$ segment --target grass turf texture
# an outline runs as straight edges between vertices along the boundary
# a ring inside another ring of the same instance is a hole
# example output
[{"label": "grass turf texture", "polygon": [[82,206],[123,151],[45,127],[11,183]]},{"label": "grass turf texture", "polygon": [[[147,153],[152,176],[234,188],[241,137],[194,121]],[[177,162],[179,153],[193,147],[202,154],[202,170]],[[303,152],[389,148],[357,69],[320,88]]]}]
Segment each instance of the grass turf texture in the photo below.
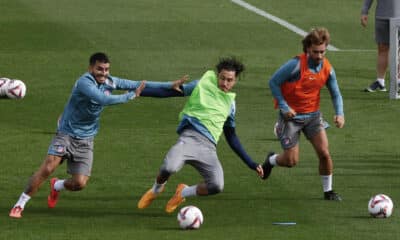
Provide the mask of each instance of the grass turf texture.
[{"label": "grass turf texture", "polygon": [[[300,163],[293,169],[275,168],[269,180],[263,183],[238,158],[229,148],[222,137],[217,151],[225,171],[225,192],[216,196],[187,199],[186,204],[197,205],[202,211],[206,220],[200,230],[187,232],[179,229],[175,214],[169,215],[164,212],[164,206],[180,181],[192,185],[201,178],[189,165],[170,179],[165,192],[148,209],[141,211],[135,207],[140,196],[150,187],[165,154],[176,140],[177,116],[186,100],[181,98],[165,99],[142,98],[124,105],[109,107],[103,112],[100,132],[95,141],[95,153],[93,175],[86,189],[80,192],[62,192],[56,209],[47,209],[46,198],[49,190],[47,181],[26,207],[23,218],[19,220],[9,219],[8,212],[22,191],[28,178],[40,165],[54,132],[57,118],[63,108],[75,79],[86,70],[89,55],[96,51],[106,51],[112,59],[111,74],[127,78],[164,81],[174,79],[186,73],[197,79],[206,69],[213,68],[219,56],[237,55],[247,64],[247,70],[236,87],[237,97],[237,132],[244,146],[254,159],[261,163],[269,150],[280,151],[279,143],[274,139],[272,130],[276,118],[267,81],[273,72],[284,62],[301,51],[301,37],[228,1],[169,1],[139,0],[91,1],[7,0],[0,3],[2,11],[0,18],[0,76],[23,79],[28,88],[26,98],[20,101],[0,99],[0,165],[0,239],[189,239],[372,239],[381,238],[398,239],[400,235],[397,205],[400,199],[398,184],[398,170],[400,166],[397,130],[400,102],[389,100],[387,93],[368,94],[360,91],[373,80],[375,73],[375,46],[373,40],[373,16],[367,29],[362,29],[359,23],[360,1],[301,1],[293,0],[271,1],[252,0],[248,2],[307,30],[315,26],[327,26],[331,32],[333,45],[341,49],[366,49],[372,51],[352,51],[328,52],[328,56],[335,68],[344,99],[347,126],[342,131],[333,127],[328,130],[331,153],[335,163],[334,187],[343,197],[343,203],[323,201],[316,157],[309,143],[302,137],[301,142]],[[368,199],[373,195],[380,192],[388,194],[394,202],[395,208],[391,219],[379,220],[369,217],[367,210]],[[333,111],[328,92],[323,90],[321,108],[326,119],[332,124]],[[272,222],[296,221],[296,226],[274,226]],[[53,175],[60,177],[67,177],[64,164]]]}]

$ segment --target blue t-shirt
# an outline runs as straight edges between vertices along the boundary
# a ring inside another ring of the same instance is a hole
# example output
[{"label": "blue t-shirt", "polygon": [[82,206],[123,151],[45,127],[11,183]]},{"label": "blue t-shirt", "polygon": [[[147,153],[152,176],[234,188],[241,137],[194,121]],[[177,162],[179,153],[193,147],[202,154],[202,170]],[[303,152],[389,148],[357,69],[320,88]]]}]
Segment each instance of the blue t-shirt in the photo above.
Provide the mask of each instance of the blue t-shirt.
[{"label": "blue t-shirt", "polygon": [[[99,121],[100,115],[104,108],[104,106],[116,104],[124,103],[134,98],[135,96],[134,90],[140,86],[141,81],[134,81],[111,76],[109,76],[105,83],[99,84],[91,74],[87,72],[80,77],[76,82],[73,88],[69,99],[65,107],[60,120],[57,131],[65,133],[73,137],[83,139],[92,137],[97,134],[99,127]],[[146,85],[145,88],[165,88],[169,89],[173,86],[171,82],[154,82],[146,81]],[[128,90],[128,93],[117,95],[112,95],[113,90]]]}]

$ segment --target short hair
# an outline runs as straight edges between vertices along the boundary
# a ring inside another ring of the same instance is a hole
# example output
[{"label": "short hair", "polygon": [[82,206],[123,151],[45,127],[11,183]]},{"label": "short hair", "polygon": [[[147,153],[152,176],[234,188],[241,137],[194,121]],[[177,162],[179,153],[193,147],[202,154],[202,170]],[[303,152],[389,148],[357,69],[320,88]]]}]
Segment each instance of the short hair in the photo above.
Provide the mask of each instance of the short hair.
[{"label": "short hair", "polygon": [[302,41],[303,47],[303,52],[307,53],[307,49],[313,45],[319,45],[323,44],[328,45],[330,41],[330,35],[327,29],[322,27],[317,28],[311,29],[311,30],[305,37]]},{"label": "short hair", "polygon": [[239,76],[238,75],[245,70],[245,67],[243,63],[242,63],[234,57],[226,57],[220,59],[218,65],[217,63],[216,68],[219,74],[223,69],[230,71],[235,71],[235,76]]},{"label": "short hair", "polygon": [[97,61],[98,62],[105,63],[109,63],[110,61],[108,57],[105,53],[99,52],[92,54],[89,60],[89,64],[91,65],[95,65]]}]

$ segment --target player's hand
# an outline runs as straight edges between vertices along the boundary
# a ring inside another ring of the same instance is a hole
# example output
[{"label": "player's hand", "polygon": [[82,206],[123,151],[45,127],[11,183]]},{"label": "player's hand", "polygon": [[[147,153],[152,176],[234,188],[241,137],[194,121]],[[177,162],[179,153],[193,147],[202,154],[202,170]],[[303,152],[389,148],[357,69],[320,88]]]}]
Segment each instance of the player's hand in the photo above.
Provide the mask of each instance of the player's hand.
[{"label": "player's hand", "polygon": [[365,27],[367,26],[368,20],[368,15],[361,15],[360,21],[362,26]]},{"label": "player's hand", "polygon": [[173,89],[181,93],[183,93],[182,89],[179,87],[182,86],[189,78],[189,76],[187,75],[185,75],[180,78],[180,79],[173,81],[172,89]]},{"label": "player's hand", "polygon": [[343,128],[345,123],[345,121],[344,116],[336,115],[334,117],[334,122],[337,128]]},{"label": "player's hand", "polygon": [[289,110],[290,111],[283,113],[285,119],[290,119],[296,116],[297,113],[292,109],[290,107]]},{"label": "player's hand", "polygon": [[261,179],[264,175],[263,169],[261,165],[258,165],[256,169],[257,174]]},{"label": "player's hand", "polygon": [[135,93],[136,97],[139,97],[142,91],[145,87],[146,81],[144,80],[143,82],[142,80],[139,86],[139,87],[136,88]]}]

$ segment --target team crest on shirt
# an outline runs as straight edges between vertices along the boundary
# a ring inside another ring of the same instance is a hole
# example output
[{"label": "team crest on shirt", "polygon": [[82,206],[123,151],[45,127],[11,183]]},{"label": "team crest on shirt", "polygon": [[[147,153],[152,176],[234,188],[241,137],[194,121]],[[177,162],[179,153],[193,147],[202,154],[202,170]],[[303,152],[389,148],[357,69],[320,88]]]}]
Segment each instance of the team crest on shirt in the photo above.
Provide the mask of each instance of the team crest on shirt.
[{"label": "team crest on shirt", "polygon": [[105,90],[104,93],[104,94],[108,96],[112,93],[108,90]]}]

